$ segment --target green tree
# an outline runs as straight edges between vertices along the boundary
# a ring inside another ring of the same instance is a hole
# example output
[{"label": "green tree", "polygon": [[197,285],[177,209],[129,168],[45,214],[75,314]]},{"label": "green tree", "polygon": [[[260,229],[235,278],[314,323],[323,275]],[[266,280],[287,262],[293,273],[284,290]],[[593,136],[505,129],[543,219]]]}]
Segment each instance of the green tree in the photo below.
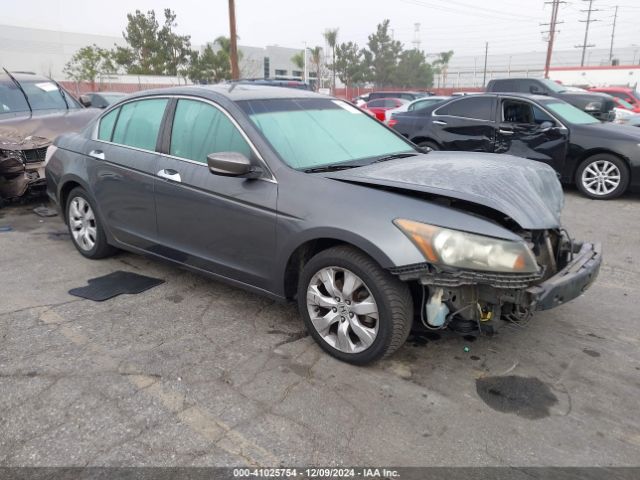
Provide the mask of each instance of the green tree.
[{"label": "green tree", "polygon": [[[190,58],[190,64],[187,70],[187,75],[189,79],[195,83],[217,83],[222,81],[231,79],[230,50],[230,43],[229,38],[222,36],[215,39],[213,43],[207,44],[200,54],[200,52],[192,51]],[[217,50],[213,49],[217,46]]]},{"label": "green tree", "polygon": [[93,89],[96,78],[100,73],[112,73],[115,69],[109,51],[101,48],[94,44],[94,45],[83,47],[76,51],[63,70],[66,76],[76,82],[87,81],[91,83]]},{"label": "green tree", "polygon": [[116,47],[113,53],[113,57],[116,63],[124,68],[127,73],[134,74],[169,75],[176,75],[182,65],[186,64],[190,56],[190,35],[180,36],[174,30],[177,25],[175,13],[169,9],[164,9],[164,23],[161,28],[154,10],[150,10],[144,15],[140,10],[127,14],[127,26],[123,34],[127,47]]},{"label": "green tree", "polygon": [[388,86],[393,84],[396,69],[402,49],[401,42],[393,40],[388,33],[390,20],[386,19],[380,24],[378,24],[376,32],[368,36],[368,49],[364,50],[365,61],[369,71],[369,80],[373,82],[376,87]]},{"label": "green tree", "polygon": [[401,53],[395,76],[395,84],[400,87],[426,88],[432,86],[433,82],[433,70],[431,66],[426,60],[424,52],[416,49],[406,50]]},{"label": "green tree", "polygon": [[190,36],[186,35],[179,35],[173,30],[177,27],[176,14],[168,8],[164,10],[165,18],[165,22],[158,32],[157,37],[158,43],[161,49],[161,59],[164,65],[163,69],[165,75],[174,76],[178,74],[179,69],[185,65],[188,61],[191,50]]},{"label": "green tree", "polygon": [[439,53],[439,57],[434,61],[432,65],[436,70],[436,72],[440,74],[442,79],[442,86],[444,86],[446,81],[448,70],[448,65],[455,51],[449,50],[451,51],[443,52]]},{"label": "green tree", "polygon": [[332,92],[335,93],[336,81],[336,49],[338,34],[339,29],[327,29],[323,35],[328,45],[331,49],[332,55],[332,63],[330,67],[332,72]]},{"label": "green tree", "polygon": [[336,46],[335,72],[340,80],[348,89],[354,84],[364,80],[366,71],[363,61],[363,52],[355,42],[349,42],[340,44]]}]

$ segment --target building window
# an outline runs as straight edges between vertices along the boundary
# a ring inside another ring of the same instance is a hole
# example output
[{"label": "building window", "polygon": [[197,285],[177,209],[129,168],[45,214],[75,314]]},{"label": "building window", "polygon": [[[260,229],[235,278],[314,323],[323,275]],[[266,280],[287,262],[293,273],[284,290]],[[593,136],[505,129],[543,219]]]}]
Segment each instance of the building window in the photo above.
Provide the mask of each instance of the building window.
[{"label": "building window", "polygon": [[309,77],[312,78],[317,78],[317,73],[315,72],[309,72]]},{"label": "building window", "polygon": [[275,73],[276,77],[280,76],[282,77],[286,77],[288,73],[287,70],[277,69],[276,68]]},{"label": "building window", "polygon": [[270,77],[270,61],[269,57],[264,57],[264,78],[267,79]]},{"label": "building window", "polygon": [[303,76],[303,72],[301,71],[293,70],[292,72],[292,76],[294,77],[298,77],[302,78]]}]

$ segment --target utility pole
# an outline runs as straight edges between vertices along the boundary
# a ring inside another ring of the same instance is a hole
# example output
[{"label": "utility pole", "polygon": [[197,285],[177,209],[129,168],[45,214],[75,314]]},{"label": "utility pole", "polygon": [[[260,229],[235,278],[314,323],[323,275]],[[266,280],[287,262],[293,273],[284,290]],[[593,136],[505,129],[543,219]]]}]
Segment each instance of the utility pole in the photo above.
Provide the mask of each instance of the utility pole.
[{"label": "utility pole", "polygon": [[235,10],[235,0],[229,0],[229,12],[230,34],[230,54],[231,72],[231,76],[233,80],[238,80],[240,76],[239,71],[238,61],[237,42],[236,25]]},{"label": "utility pole", "polygon": [[599,21],[595,19],[591,19],[592,12],[601,11],[593,8],[593,0],[581,0],[584,1],[588,1],[589,5],[588,10],[581,10],[581,12],[587,12],[587,19],[578,21],[582,23],[586,23],[584,41],[582,45],[576,45],[575,48],[582,48],[581,66],[585,66],[584,65],[586,50],[588,48],[594,47],[596,45],[587,43],[590,23],[597,21]]},{"label": "utility pole", "polygon": [[557,21],[559,7],[560,3],[566,3],[559,0],[553,0],[550,2],[544,2],[547,4],[551,3],[552,6],[551,19],[549,24],[540,24],[543,25],[549,25],[549,31],[547,51],[545,64],[544,75],[545,79],[549,77],[549,70],[551,62],[552,55],[555,36],[557,32],[556,28],[557,24],[562,23]]},{"label": "utility pole", "polygon": [[612,64],[613,62],[613,49],[615,33],[617,19],[618,7],[617,5],[615,8],[614,18],[612,28],[609,56],[609,63]]},{"label": "utility pole", "polygon": [[485,42],[485,53],[484,64],[483,83],[483,88],[486,87],[486,78],[487,68],[488,48],[488,42]]}]

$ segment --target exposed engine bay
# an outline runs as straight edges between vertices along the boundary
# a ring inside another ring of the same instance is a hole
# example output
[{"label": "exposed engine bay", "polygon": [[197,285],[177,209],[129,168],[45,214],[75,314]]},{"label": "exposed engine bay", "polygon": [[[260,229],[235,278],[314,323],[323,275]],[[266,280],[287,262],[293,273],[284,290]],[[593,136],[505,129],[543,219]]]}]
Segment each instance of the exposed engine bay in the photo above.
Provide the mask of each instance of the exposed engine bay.
[{"label": "exposed engine bay", "polygon": [[[586,289],[597,275],[597,270],[590,270],[579,283],[574,282],[582,270],[586,273],[593,263],[601,260],[599,246],[575,243],[565,230],[532,230],[519,232],[533,253],[540,268],[537,273],[503,273],[450,269],[426,263],[396,268],[391,271],[402,279],[419,287],[417,298],[421,299],[418,311],[422,325],[429,330],[449,328],[463,334],[470,334],[482,332],[494,333],[506,322],[524,326],[536,310],[544,310],[555,307],[576,297]],[[571,278],[572,282],[563,282],[563,277]]]}]

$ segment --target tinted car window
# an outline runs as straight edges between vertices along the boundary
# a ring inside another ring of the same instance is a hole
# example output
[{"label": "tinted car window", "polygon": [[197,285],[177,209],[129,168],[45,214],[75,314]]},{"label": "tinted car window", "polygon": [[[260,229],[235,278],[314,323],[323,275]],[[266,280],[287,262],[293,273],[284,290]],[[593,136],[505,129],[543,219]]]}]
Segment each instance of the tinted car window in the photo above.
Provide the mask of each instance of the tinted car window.
[{"label": "tinted car window", "polygon": [[376,108],[377,107],[384,107],[386,104],[386,100],[382,99],[380,100],[375,100],[368,102],[367,106],[370,107]]},{"label": "tinted car window", "polygon": [[113,130],[120,108],[115,108],[117,109],[111,111],[103,117],[100,121],[98,135],[98,139],[107,141],[111,141]]},{"label": "tinted car window", "polygon": [[460,117],[472,119],[488,120],[492,120],[492,114],[493,98],[489,97],[480,97],[470,96],[450,103],[436,110],[436,115],[444,115]]},{"label": "tinted car window", "polygon": [[168,101],[167,99],[147,99],[131,102],[123,105],[114,130],[112,142],[116,143],[147,150],[155,150],[157,139],[165,108]]},{"label": "tinted car window", "polygon": [[18,88],[12,80],[8,79],[6,80],[2,79],[0,82],[0,113],[19,112],[29,111],[29,107],[22,92]]},{"label": "tinted car window", "polygon": [[177,106],[173,123],[171,141],[170,154],[179,157],[207,164],[207,154],[221,152],[239,152],[250,158],[251,149],[240,132],[224,113],[211,105],[200,101],[190,100],[179,100]]}]

